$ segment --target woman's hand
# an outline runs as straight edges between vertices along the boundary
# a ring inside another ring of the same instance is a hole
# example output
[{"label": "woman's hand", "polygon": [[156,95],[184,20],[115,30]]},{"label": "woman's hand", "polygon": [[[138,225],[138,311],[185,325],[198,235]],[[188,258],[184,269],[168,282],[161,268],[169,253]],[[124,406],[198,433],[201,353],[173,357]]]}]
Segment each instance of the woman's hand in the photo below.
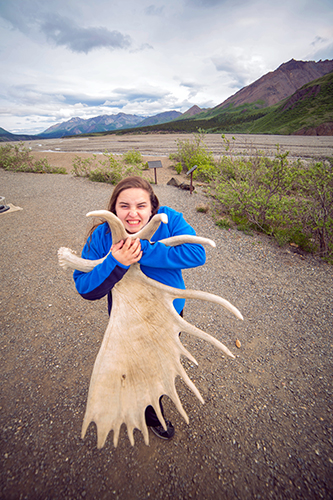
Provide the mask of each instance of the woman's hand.
[{"label": "woman's hand", "polygon": [[140,239],[139,238],[135,239],[128,238],[124,241],[123,239],[116,244],[112,246],[111,251],[114,258],[120,263],[126,266],[130,266],[132,264],[137,262],[141,259],[142,255]]}]

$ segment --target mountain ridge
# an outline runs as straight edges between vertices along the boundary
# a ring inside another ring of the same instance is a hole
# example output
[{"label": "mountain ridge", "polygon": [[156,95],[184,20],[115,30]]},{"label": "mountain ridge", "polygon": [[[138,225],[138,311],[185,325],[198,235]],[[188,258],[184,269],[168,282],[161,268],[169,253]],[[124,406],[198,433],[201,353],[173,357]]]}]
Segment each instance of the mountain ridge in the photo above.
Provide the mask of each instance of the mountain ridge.
[{"label": "mountain ridge", "polygon": [[304,85],[333,71],[333,60],[317,61],[299,61],[293,59],[282,64],[275,70],[264,75],[254,82],[238,91],[213,109],[225,108],[231,104],[237,106],[259,101],[263,101],[263,107],[271,106],[291,95]]},{"label": "mountain ridge", "polygon": [[78,117],[74,117],[65,122],[58,123],[50,127],[38,136],[43,138],[55,138],[64,137],[70,135],[77,135],[95,132],[104,132],[118,129],[125,126],[134,126],[141,122],[143,118],[136,115],[131,115],[123,113],[119,113],[115,115],[100,115],[87,119],[82,119]]},{"label": "mountain ridge", "polygon": [[177,111],[173,110],[171,111],[163,112],[153,116],[145,118],[144,120],[137,125],[137,127],[154,125],[162,123],[166,123],[175,119],[182,115],[183,114]]}]

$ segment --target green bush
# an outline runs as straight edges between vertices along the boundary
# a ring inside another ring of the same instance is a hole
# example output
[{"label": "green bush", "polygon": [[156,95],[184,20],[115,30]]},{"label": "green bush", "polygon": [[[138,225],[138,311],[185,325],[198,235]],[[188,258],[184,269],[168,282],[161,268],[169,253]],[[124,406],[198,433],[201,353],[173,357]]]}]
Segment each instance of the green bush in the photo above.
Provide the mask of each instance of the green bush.
[{"label": "green bush", "polygon": [[301,212],[304,230],[309,239],[312,238],[317,246],[317,252],[323,257],[333,263],[333,158],[328,158],[321,161],[313,162],[302,170],[299,180],[299,188],[300,192],[303,197],[301,206],[302,210]]},{"label": "green bush", "polygon": [[140,151],[134,149],[129,151],[123,155],[123,159],[124,163],[131,165],[142,165],[143,161]]},{"label": "green bush", "polygon": [[[129,166],[123,161],[124,159],[118,161],[112,154],[105,151],[103,155],[103,159],[97,159],[97,155],[95,155],[91,158],[83,159],[76,155],[72,163],[73,167],[71,173],[76,176],[81,177],[85,177],[94,182],[102,182],[109,183],[114,185],[118,183],[121,179],[130,175],[142,175],[141,165],[134,164]],[[129,159],[134,157],[130,154]]]},{"label": "green bush", "polygon": [[34,160],[33,156],[31,156],[31,152],[26,148],[22,142],[15,145],[7,144],[0,146],[0,168],[9,171],[21,172],[40,173],[50,173],[67,174],[66,169],[63,168],[53,167],[49,164],[46,158],[38,160]]},{"label": "green bush", "polygon": [[[192,142],[188,139],[183,140],[179,139],[177,141],[177,152],[169,155],[169,158],[177,162],[176,170],[178,174],[183,170],[187,172],[196,165],[198,167],[194,174],[194,178],[197,178],[201,180],[206,180],[204,173],[206,169],[213,167],[214,163],[214,159],[212,153],[207,151],[207,148],[204,142],[205,134],[200,131],[198,133],[194,133]],[[179,163],[183,169],[180,170]]]},{"label": "green bush", "polygon": [[74,176],[81,177],[89,177],[89,175],[93,166],[96,161],[97,156],[93,154],[93,158],[88,158],[84,159],[77,155],[76,155],[73,161],[72,162],[72,168],[71,172]]},{"label": "green bush", "polygon": [[[260,152],[247,159],[237,157],[236,159],[225,156],[216,164],[216,170],[211,167],[211,176],[206,168],[206,182],[209,182],[211,194],[219,201],[221,212],[227,214],[239,230],[247,231],[256,230],[274,237],[281,246],[293,242],[306,251],[315,253],[333,263],[333,174],[332,159],[314,162],[306,166],[299,160],[290,164],[288,157],[288,152],[282,154],[277,145],[277,152],[274,159],[265,158]],[[219,225],[224,226],[224,218]]]},{"label": "green bush", "polygon": [[181,162],[178,162],[175,166],[176,173],[179,175],[183,171],[183,167]]},{"label": "green bush", "polygon": [[231,228],[232,224],[232,222],[228,219],[224,217],[219,219],[214,223],[217,225],[217,226],[223,229],[227,229]]}]

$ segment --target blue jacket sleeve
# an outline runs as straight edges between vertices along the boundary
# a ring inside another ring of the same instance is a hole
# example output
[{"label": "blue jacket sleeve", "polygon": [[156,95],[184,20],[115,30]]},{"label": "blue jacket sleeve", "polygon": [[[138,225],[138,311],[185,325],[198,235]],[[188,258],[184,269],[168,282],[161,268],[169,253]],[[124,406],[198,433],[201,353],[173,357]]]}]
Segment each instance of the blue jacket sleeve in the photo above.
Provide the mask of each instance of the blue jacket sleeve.
[{"label": "blue jacket sleeve", "polygon": [[206,259],[205,250],[201,245],[195,244],[184,244],[173,247],[169,247],[159,242],[151,244],[145,240],[141,240],[141,248],[143,252],[143,255],[139,262],[139,263],[144,266],[165,269],[184,269],[201,266],[205,263]]},{"label": "blue jacket sleeve", "polygon": [[107,255],[111,247],[112,241],[110,234],[105,235],[105,229],[100,226],[94,231],[91,239],[90,244],[86,243],[82,252],[82,258],[93,260],[100,259],[107,256],[105,260],[88,273],[75,270],[73,276],[77,292],[84,298],[90,300],[96,300],[101,298],[106,295],[121,278],[122,278],[129,268],[129,266],[125,266],[118,262],[111,254]]},{"label": "blue jacket sleeve", "polygon": [[[173,247],[169,247],[158,241],[152,244],[145,240],[141,240],[141,247],[143,254],[139,262],[142,266],[165,269],[184,269],[201,266],[205,263],[206,259],[205,251],[202,245],[196,244],[183,244]],[[188,224],[180,213],[174,212],[170,212],[176,214],[169,218],[169,236],[188,235],[195,235],[194,229]]]}]

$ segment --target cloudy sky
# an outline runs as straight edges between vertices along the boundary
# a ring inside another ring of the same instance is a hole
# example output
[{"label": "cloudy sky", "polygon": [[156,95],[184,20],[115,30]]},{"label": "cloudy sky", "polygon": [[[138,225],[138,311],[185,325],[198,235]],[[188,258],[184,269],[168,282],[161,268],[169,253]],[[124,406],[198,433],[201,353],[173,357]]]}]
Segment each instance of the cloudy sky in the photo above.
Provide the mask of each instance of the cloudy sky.
[{"label": "cloudy sky", "polygon": [[68,120],[73,117],[89,118],[98,115],[124,113],[149,116],[168,110],[185,111],[195,104],[205,108],[217,105],[246,85],[291,59],[306,60],[333,59],[333,0],[88,0],[0,0],[0,127],[14,133],[38,133],[56,123]]}]

